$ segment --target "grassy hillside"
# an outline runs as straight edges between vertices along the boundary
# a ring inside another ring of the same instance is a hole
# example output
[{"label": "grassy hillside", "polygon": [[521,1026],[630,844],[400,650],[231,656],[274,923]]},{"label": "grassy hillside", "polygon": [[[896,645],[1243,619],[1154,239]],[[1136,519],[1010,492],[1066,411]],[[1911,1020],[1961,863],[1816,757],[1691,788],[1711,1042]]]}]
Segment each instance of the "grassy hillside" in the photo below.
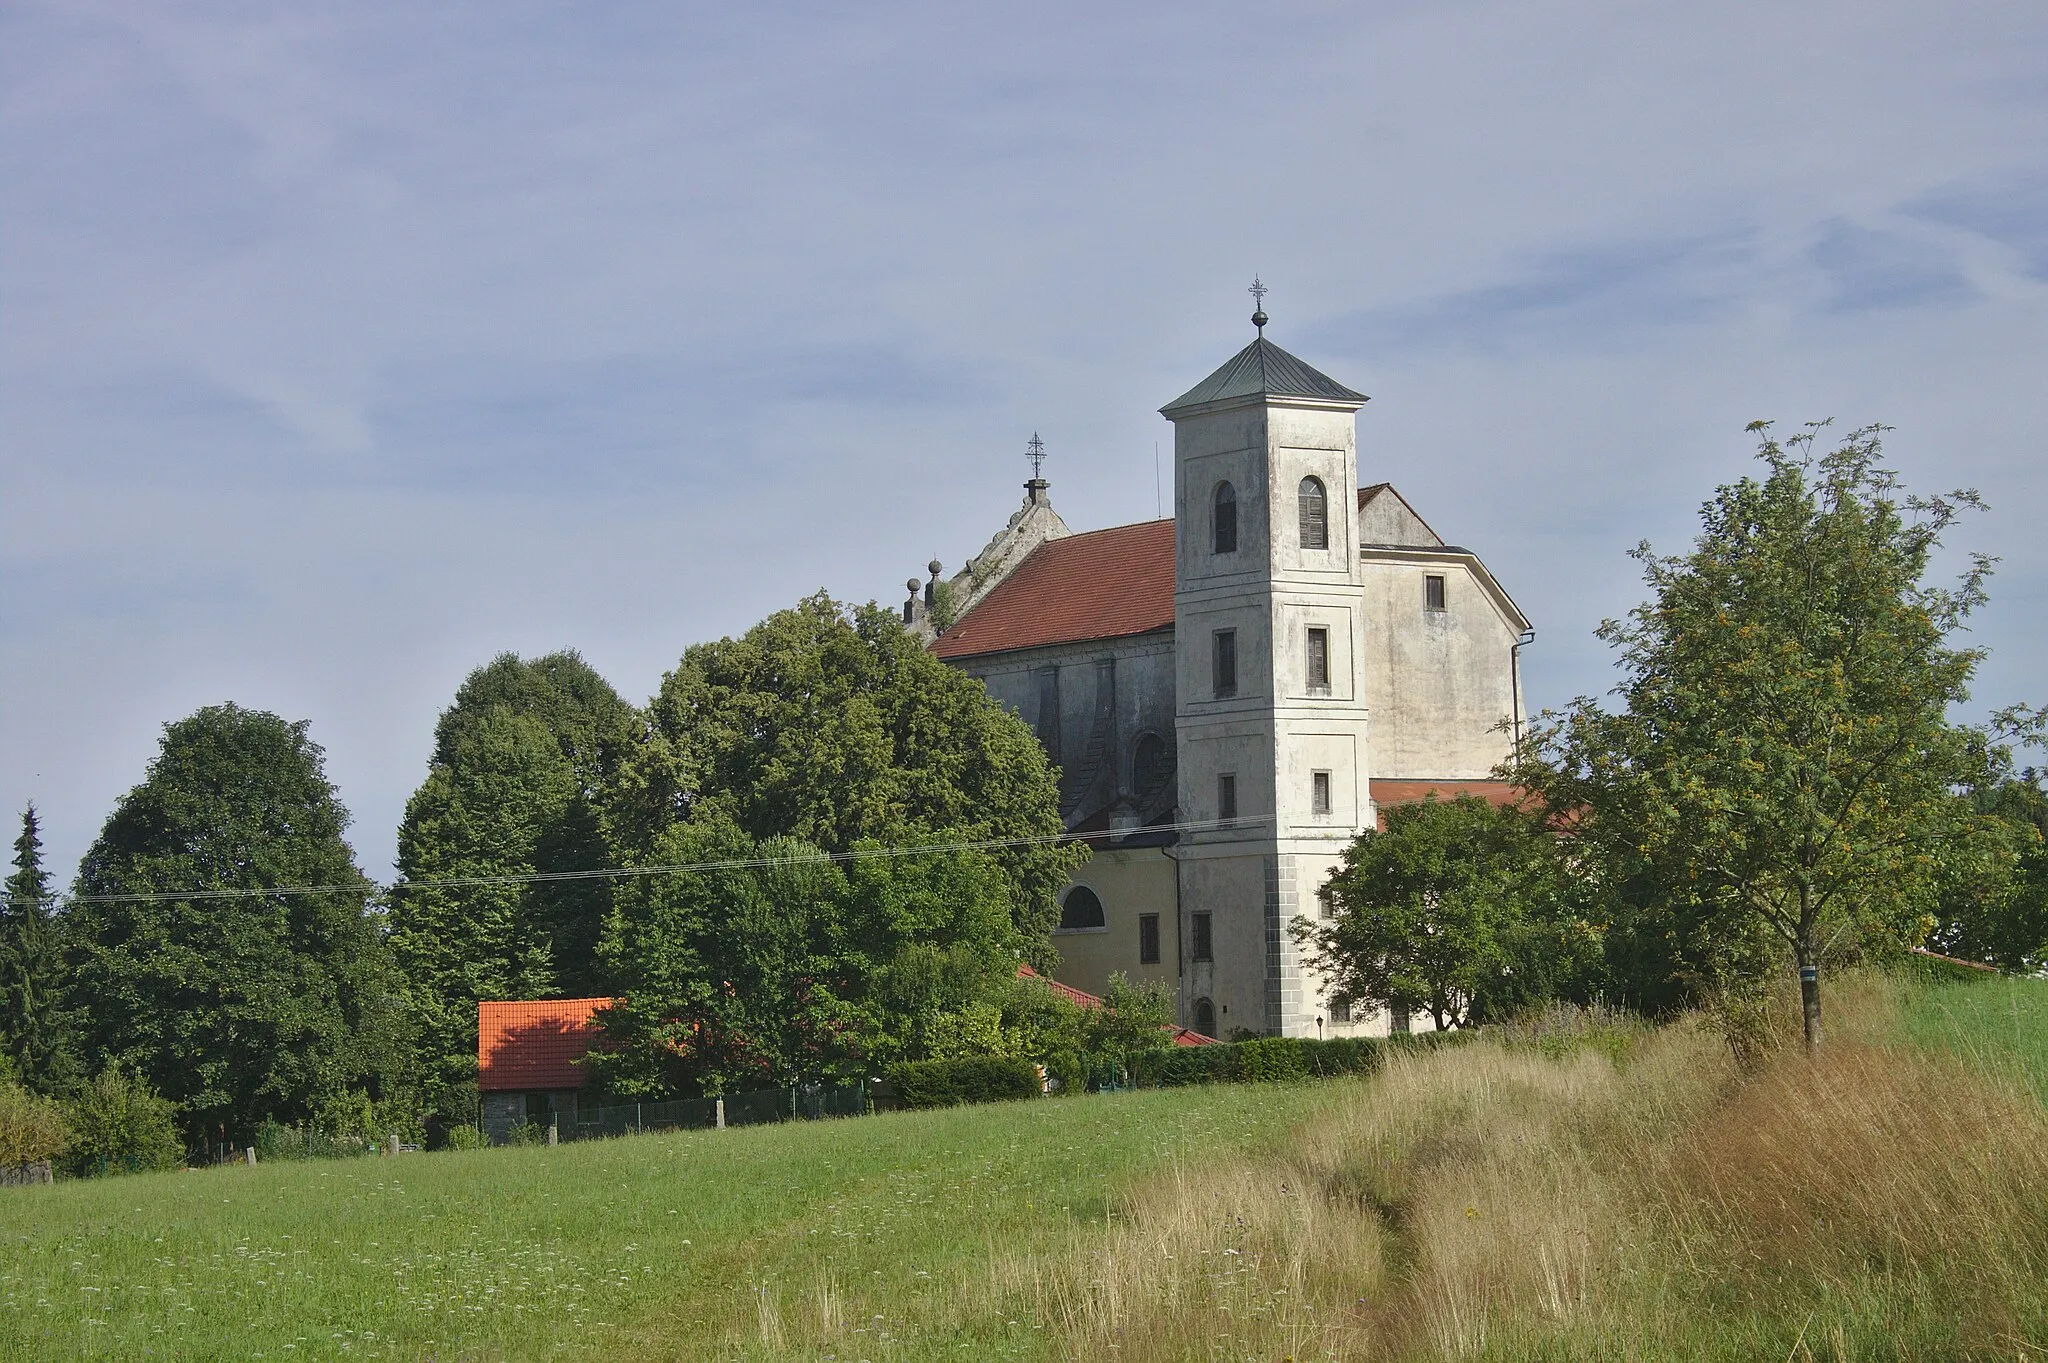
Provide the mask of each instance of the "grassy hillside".
[{"label": "grassy hillside", "polygon": [[1829,994],[1830,1046],[1818,1065],[1787,1046],[1757,1072],[1739,1073],[1712,1031],[1690,1022],[1659,1031],[1563,1018],[1439,1053],[1399,1057],[1376,1079],[1307,1087],[1228,1086],[532,1149],[212,1171],[17,1190],[0,1199],[0,1351],[15,1357],[1018,1359],[2048,1359],[2048,985],[2026,981],[1917,986],[1870,979]]}]

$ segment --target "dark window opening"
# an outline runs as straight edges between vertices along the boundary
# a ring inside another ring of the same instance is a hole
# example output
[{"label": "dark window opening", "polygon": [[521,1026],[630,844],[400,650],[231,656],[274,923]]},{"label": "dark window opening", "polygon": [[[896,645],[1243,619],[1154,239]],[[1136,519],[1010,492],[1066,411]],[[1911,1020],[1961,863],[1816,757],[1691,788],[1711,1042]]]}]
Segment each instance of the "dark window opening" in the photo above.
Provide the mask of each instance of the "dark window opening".
[{"label": "dark window opening", "polygon": [[1235,630],[1224,630],[1213,633],[1213,688],[1215,697],[1220,699],[1234,697],[1237,690],[1237,655]]},{"label": "dark window opening", "polygon": [[1085,886],[1077,886],[1069,891],[1063,902],[1059,930],[1066,931],[1103,928],[1107,925],[1103,905],[1094,891]]},{"label": "dark window opening", "polygon": [[1330,684],[1329,650],[1329,630],[1324,627],[1312,627],[1307,630],[1306,662],[1308,687],[1327,692]]},{"label": "dark window opening", "polygon": [[1303,478],[1299,488],[1299,512],[1301,548],[1306,549],[1323,550],[1328,548],[1328,530],[1327,497],[1323,483],[1316,477]]},{"label": "dark window opening", "polygon": [[1227,554],[1236,552],[1238,546],[1237,523],[1237,500],[1235,490],[1228,481],[1217,485],[1213,500],[1213,553]]},{"label": "dark window opening", "polygon": [[1312,773],[1312,801],[1313,813],[1326,816],[1332,812],[1332,792],[1331,773],[1327,771],[1317,771]]},{"label": "dark window opening", "polygon": [[1139,959],[1141,964],[1159,964],[1161,957],[1160,914],[1142,914],[1139,919]]},{"label": "dark window opening", "polygon": [[1433,611],[1442,611],[1446,609],[1446,580],[1443,575],[1425,575],[1424,581],[1425,609]]},{"label": "dark window opening", "polygon": [[1193,1011],[1193,1030],[1205,1036],[1215,1037],[1216,1033],[1216,1014],[1213,1002],[1208,997],[1201,997],[1195,1001]]},{"label": "dark window opening", "polygon": [[1190,919],[1190,958],[1197,962],[1209,962],[1213,960],[1212,915],[1209,911],[1191,913]]},{"label": "dark window opening", "polygon": [[1330,1006],[1331,1021],[1336,1024],[1350,1024],[1353,1020],[1351,1000],[1341,997],[1331,1000]]},{"label": "dark window opening", "polygon": [[1217,776],[1217,818],[1221,821],[1229,821],[1238,818],[1238,808],[1236,780],[1234,773],[1222,773]]},{"label": "dark window opening", "polygon": [[1059,669],[1055,666],[1040,669],[1037,674],[1037,718],[1035,732],[1041,744],[1056,763],[1060,760],[1060,702]]}]

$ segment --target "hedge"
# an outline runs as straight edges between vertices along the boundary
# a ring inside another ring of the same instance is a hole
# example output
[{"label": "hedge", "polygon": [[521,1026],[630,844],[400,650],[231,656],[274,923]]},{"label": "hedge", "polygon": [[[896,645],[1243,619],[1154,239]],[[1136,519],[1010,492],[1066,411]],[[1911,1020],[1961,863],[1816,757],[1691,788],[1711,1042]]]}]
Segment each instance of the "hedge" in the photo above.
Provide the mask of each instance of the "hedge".
[{"label": "hedge", "polygon": [[1043,1088],[1038,1067],[1030,1061],[1005,1057],[978,1057],[959,1059],[900,1063],[889,1067],[884,1076],[903,1108],[930,1108],[1043,1096]]},{"label": "hedge", "polygon": [[1278,1082],[1371,1073],[1379,1068],[1389,1050],[1429,1048],[1458,1042],[1467,1034],[1461,1031],[1408,1034],[1385,1038],[1337,1038],[1322,1040],[1307,1038],[1271,1037],[1199,1047],[1178,1047],[1135,1055],[1130,1066],[1134,1081],[1141,1087],[1168,1087],[1217,1082]]}]

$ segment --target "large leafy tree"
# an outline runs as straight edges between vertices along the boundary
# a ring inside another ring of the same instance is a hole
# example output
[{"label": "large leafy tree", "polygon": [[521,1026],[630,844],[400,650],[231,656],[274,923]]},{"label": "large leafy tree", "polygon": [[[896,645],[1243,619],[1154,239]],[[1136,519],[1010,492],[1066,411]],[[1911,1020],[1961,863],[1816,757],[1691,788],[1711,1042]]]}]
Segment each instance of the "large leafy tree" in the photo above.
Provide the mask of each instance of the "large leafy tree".
[{"label": "large leafy tree", "polygon": [[1781,444],[1758,422],[1760,473],[1722,487],[1702,511],[1702,528],[1689,555],[1665,558],[1638,547],[1652,599],[1599,632],[1619,652],[1621,710],[1583,699],[1536,726],[1518,779],[1578,819],[1581,839],[1615,885],[1633,887],[1638,917],[1667,921],[1679,954],[1706,963],[1718,950],[1750,962],[1757,930],[1773,934],[1800,970],[1807,1044],[1820,1041],[1820,968],[1831,951],[1924,938],[1943,860],[1976,836],[1975,815],[1955,793],[1981,782],[1996,755],[1986,733],[1950,723],[1982,653],[1953,641],[1983,597],[1988,561],[1978,558],[1953,586],[1929,581],[1930,558],[1974,494],[1913,498],[1879,462],[1879,428],[1860,429],[1833,451],[1820,453],[1816,426]]},{"label": "large leafy tree", "polygon": [[725,823],[686,823],[668,828],[656,844],[667,863],[691,869],[640,876],[623,885],[603,956],[624,997],[601,1015],[606,1040],[588,1062],[601,1088],[624,1095],[731,1092],[806,1074],[857,1076],[893,1059],[916,1055],[933,1018],[1002,992],[1023,953],[1007,878],[984,853],[960,852],[857,856],[840,863],[795,838],[757,840]]},{"label": "large leafy tree", "polygon": [[410,800],[399,833],[399,869],[404,881],[392,895],[389,944],[404,973],[421,1069],[444,1107],[474,1076],[478,1000],[591,994],[598,987],[596,947],[611,906],[611,882],[603,878],[531,879],[605,868],[611,861],[598,816],[600,801],[636,731],[636,712],[573,651],[527,660],[506,653],[470,674],[439,721],[430,773]]},{"label": "large leafy tree", "polygon": [[341,837],[349,818],[324,774],[321,749],[307,737],[307,725],[230,704],[206,708],[165,728],[161,748],[143,783],[124,796],[82,862],[70,911],[75,987],[86,1014],[85,1041],[95,1069],[116,1064],[140,1074],[183,1109],[190,1134],[248,1133],[265,1118],[301,1120],[324,1095],[378,1083],[393,1065],[393,980],[376,928],[366,912],[373,890]]},{"label": "large leafy tree", "polygon": [[1330,912],[1324,920],[1296,919],[1293,933],[1335,996],[1406,1014],[1428,1013],[1439,1030],[1503,1017],[1532,1002],[1557,996],[1584,1000],[1598,983],[1599,937],[1585,913],[1586,886],[1541,813],[1464,796],[1443,803],[1433,798],[1384,810],[1385,827],[1359,833],[1325,887]]},{"label": "large leafy tree", "polygon": [[2004,775],[1964,797],[1981,820],[1983,854],[1959,856],[1951,874],[1946,877],[1936,906],[1937,924],[1929,943],[1943,952],[2027,973],[2048,966],[2048,790],[2043,790],[2040,773],[2030,769],[2015,775]]},{"label": "large leafy tree", "polygon": [[15,1073],[29,1088],[46,1093],[62,1088],[77,1074],[72,1044],[72,1015],[66,1003],[60,927],[47,873],[43,867],[39,824],[33,804],[24,809],[21,832],[14,844],[13,872],[6,883],[6,903],[0,907],[0,1037]]},{"label": "large leafy tree", "polygon": [[891,613],[872,606],[851,611],[820,593],[772,616],[741,637],[690,647],[649,706],[647,738],[624,764],[610,822],[622,853],[646,861],[675,823],[727,824],[756,839],[794,837],[833,854],[865,843],[888,846],[961,841],[1015,841],[988,854],[1007,882],[1012,914],[1034,960],[1050,961],[1057,892],[1086,850],[1057,843],[1062,831],[1054,771],[1032,733],[978,682],[928,654]]}]

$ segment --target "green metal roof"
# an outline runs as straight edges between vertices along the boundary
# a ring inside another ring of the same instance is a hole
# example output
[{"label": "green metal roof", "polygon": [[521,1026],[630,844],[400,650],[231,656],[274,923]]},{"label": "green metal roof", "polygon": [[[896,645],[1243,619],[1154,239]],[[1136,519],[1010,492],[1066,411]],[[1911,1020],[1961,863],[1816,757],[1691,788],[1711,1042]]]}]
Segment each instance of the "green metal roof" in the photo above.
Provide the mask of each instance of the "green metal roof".
[{"label": "green metal roof", "polygon": [[1367,397],[1337,382],[1260,336],[1197,386],[1160,410],[1168,419],[1189,408],[1236,399],[1267,396],[1305,398],[1362,405]]}]

